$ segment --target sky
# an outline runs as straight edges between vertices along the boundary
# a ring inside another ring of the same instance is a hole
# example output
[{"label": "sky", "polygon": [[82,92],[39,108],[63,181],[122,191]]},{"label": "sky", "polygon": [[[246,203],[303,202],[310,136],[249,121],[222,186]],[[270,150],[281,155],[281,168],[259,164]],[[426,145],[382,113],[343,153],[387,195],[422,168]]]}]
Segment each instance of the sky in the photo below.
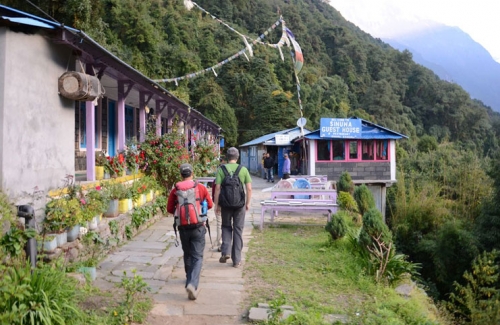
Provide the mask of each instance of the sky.
[{"label": "sky", "polygon": [[494,59],[500,62],[500,0],[477,0],[473,1],[467,0],[329,0],[330,4],[340,12],[342,16],[373,36],[383,38],[389,38],[395,34],[407,31],[414,22],[431,21],[458,27],[489,51]]}]

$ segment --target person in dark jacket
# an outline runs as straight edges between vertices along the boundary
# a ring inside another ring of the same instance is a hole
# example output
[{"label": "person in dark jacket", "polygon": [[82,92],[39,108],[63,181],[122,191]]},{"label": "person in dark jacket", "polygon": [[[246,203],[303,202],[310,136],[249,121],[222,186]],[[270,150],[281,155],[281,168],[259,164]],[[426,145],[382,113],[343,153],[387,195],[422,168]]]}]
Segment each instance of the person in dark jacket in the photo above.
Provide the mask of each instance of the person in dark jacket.
[{"label": "person in dark jacket", "polygon": [[270,154],[268,153],[267,152],[266,157],[264,160],[264,168],[268,169],[267,170],[267,182],[273,182],[274,184],[273,168],[274,170],[274,159],[270,157]]}]

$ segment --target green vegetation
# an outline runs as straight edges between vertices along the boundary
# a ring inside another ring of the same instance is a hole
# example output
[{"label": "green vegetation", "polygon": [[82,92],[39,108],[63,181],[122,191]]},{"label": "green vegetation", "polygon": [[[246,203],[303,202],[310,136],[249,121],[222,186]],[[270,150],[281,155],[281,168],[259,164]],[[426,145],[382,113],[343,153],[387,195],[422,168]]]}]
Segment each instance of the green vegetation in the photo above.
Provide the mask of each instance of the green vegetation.
[{"label": "green vegetation", "polygon": [[[414,290],[410,298],[404,298],[395,293],[393,288],[382,283],[376,284],[373,275],[367,274],[365,258],[357,253],[357,244],[347,237],[334,241],[330,240],[330,235],[318,226],[283,226],[266,228],[264,232],[256,232],[249,251],[245,271],[251,284],[248,304],[278,300],[294,306],[298,313],[290,323],[295,324],[326,324],[321,316],[328,314],[343,314],[348,316],[351,324],[445,324],[439,316],[434,313],[428,297],[419,290]],[[287,265],[286,272],[283,272],[283,265]]]},{"label": "green vegetation", "polygon": [[[386,218],[397,250],[383,266],[390,271],[391,261],[400,262],[399,252],[422,266],[420,281],[436,301],[447,299],[457,284],[464,287],[469,280],[462,275],[472,273],[473,262],[478,253],[500,249],[500,156],[499,152],[500,115],[468,95],[460,86],[439,79],[429,70],[413,62],[411,53],[396,51],[343,19],[339,13],[324,0],[255,0],[251,2],[240,0],[201,0],[197,3],[241,32],[256,37],[276,21],[278,8],[303,49],[305,64],[299,76],[301,80],[301,96],[308,129],[318,128],[320,117],[344,117],[357,116],[409,136],[408,140],[399,141],[395,152],[398,163],[398,183],[388,188]],[[151,78],[168,78],[181,76],[212,66],[243,48],[242,38],[196,9],[187,11],[181,0],[146,0],[134,3],[126,0],[88,0],[81,2],[57,0],[39,0],[37,5],[60,22],[83,30],[112,52]],[[324,247],[325,239],[316,233],[305,236],[294,236],[290,233],[310,234],[310,228],[266,229],[266,237],[256,236],[256,244],[268,270],[256,266],[262,276],[283,289],[287,299],[308,311],[329,312],[342,307],[343,298],[338,305],[330,301],[330,292],[341,295],[358,290],[352,301],[352,316],[358,308],[365,324],[422,324],[418,301],[401,301],[386,292],[387,288],[373,283],[360,265],[345,246],[346,237]],[[276,49],[256,45],[250,61],[236,59],[218,69],[218,78],[210,74],[164,86],[177,96],[224,128],[227,146],[240,144],[262,135],[295,126],[299,114],[296,87],[289,57],[282,61]],[[466,298],[468,308],[463,308],[464,322],[473,322],[478,296],[463,291],[455,292],[455,304]],[[27,2],[4,0],[4,4],[39,15],[43,15]],[[266,41],[276,44],[281,36],[279,28],[266,37]],[[498,292],[500,284],[488,284]],[[281,272],[284,264],[289,265],[288,272]],[[295,250],[283,250],[284,243]],[[314,316],[302,323],[312,324]],[[127,236],[133,233],[127,225]],[[284,237],[273,241],[278,234]],[[263,290],[263,295],[274,293]],[[317,283],[318,276],[325,280]]]},{"label": "green vegetation", "polygon": [[353,196],[358,206],[358,211],[359,209],[360,214],[364,215],[367,211],[375,207],[375,202],[373,196],[371,192],[365,184],[361,184],[363,185],[356,186],[354,190]]},{"label": "green vegetation", "polygon": [[338,187],[338,191],[341,192],[346,192],[352,195],[354,192],[354,184],[352,180],[351,176],[347,171],[343,171],[339,178],[339,180],[337,185]]}]

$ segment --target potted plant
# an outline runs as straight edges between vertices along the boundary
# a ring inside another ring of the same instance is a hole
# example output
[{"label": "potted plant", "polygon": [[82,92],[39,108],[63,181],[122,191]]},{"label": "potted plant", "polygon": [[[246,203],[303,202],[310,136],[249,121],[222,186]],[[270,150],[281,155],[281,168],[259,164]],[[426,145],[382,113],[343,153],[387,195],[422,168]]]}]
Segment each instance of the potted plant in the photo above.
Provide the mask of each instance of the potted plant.
[{"label": "potted plant", "polygon": [[100,180],[104,179],[104,177],[105,167],[108,162],[105,153],[101,151],[97,151],[96,153],[95,162],[95,176],[96,180]]},{"label": "potted plant", "polygon": [[134,175],[138,173],[139,159],[139,150],[140,146],[137,142],[136,138],[135,137],[130,141],[128,142],[124,153],[125,154],[125,158],[127,170],[127,174],[131,174]]},{"label": "potted plant", "polygon": [[67,197],[57,198],[53,199],[46,204],[45,210],[44,229],[45,233],[52,234],[56,237],[59,248],[67,242],[67,234],[66,229],[75,225],[80,221],[81,214],[79,201],[75,198]]},{"label": "potted plant", "polygon": [[142,206],[145,202],[145,193],[147,188],[142,179],[138,179],[133,182],[133,183],[130,189],[130,191],[133,202],[134,207],[138,207]]},{"label": "potted plant", "polygon": [[91,280],[94,281],[97,274],[96,269],[102,252],[103,246],[105,243],[101,237],[95,232],[88,232],[84,234],[82,232],[82,243],[84,248],[82,251],[82,257],[78,271],[90,277]]},{"label": "potted plant", "polygon": [[129,211],[132,207],[132,193],[131,189],[122,184],[121,191],[118,198],[118,207],[119,213],[125,213]]},{"label": "potted plant", "polygon": [[98,224],[103,213],[108,209],[109,201],[107,196],[103,191],[101,186],[97,186],[94,188],[89,189],[85,195],[85,205],[83,211],[84,216],[83,220],[89,224],[89,229],[93,230],[97,229]]},{"label": "potted plant", "polygon": [[111,181],[113,182],[109,182],[102,186],[106,197],[108,201],[108,207],[104,214],[105,217],[112,218],[117,217],[119,213],[118,207],[119,199],[122,195],[124,185],[119,182]]}]

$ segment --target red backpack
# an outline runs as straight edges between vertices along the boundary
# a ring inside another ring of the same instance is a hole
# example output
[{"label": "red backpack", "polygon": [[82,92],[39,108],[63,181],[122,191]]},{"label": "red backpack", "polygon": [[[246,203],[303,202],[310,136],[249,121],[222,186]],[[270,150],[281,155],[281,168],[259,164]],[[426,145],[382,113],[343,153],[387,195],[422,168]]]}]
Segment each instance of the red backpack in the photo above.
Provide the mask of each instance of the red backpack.
[{"label": "red backpack", "polygon": [[177,183],[175,187],[176,188],[177,204],[174,216],[175,220],[175,225],[178,227],[199,227],[204,221],[201,216],[201,200],[198,188],[198,183],[189,180]]}]

